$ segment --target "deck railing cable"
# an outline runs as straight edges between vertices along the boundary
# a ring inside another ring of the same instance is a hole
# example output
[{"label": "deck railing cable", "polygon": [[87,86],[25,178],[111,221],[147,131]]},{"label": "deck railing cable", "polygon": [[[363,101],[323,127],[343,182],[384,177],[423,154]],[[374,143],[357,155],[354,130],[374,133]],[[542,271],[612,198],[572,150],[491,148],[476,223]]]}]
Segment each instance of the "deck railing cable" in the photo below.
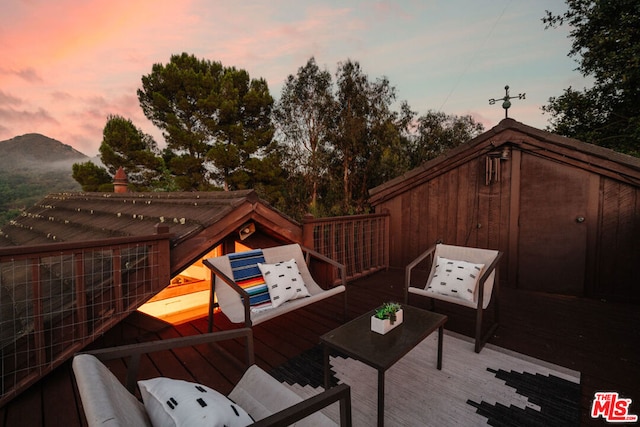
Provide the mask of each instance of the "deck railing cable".
[{"label": "deck railing cable", "polygon": [[168,228],[159,227],[155,235],[109,239],[97,241],[66,243],[0,249],[0,407],[109,329],[166,285],[170,281],[169,240]]},{"label": "deck railing cable", "polygon": [[316,218],[308,214],[303,221],[303,244],[345,265],[346,267],[348,281],[389,267],[389,260],[388,246],[389,238],[389,213],[381,213],[325,218]]}]

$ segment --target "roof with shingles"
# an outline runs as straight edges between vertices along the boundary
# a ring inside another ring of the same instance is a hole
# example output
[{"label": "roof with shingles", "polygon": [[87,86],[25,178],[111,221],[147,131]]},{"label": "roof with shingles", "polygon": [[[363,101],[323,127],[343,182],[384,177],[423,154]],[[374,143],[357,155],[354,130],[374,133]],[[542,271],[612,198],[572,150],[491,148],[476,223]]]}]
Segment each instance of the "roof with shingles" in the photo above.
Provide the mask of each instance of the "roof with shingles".
[{"label": "roof with shingles", "polygon": [[116,237],[143,236],[154,234],[157,223],[167,225],[171,234],[172,266],[178,268],[193,260],[197,255],[239,228],[246,221],[253,220],[262,225],[262,230],[288,241],[301,241],[301,225],[261,201],[253,189],[227,192],[155,192],[133,193],[98,193],[86,192],[50,194],[39,203],[25,211],[20,217],[1,228],[0,235],[0,250],[18,246],[29,246],[53,243],[98,240]]}]

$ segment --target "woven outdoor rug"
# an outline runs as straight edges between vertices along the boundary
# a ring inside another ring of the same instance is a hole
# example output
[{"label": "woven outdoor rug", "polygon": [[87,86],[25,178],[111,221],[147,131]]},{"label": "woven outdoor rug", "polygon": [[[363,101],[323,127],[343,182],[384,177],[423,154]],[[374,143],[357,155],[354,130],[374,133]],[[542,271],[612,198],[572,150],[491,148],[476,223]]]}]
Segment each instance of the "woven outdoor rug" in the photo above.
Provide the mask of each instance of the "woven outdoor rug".
[{"label": "woven outdoor rug", "polygon": [[[437,334],[430,336],[389,369],[385,375],[385,426],[447,426],[451,425],[470,426],[488,425],[499,426],[580,426],[580,373],[487,344],[479,355],[474,352],[472,340],[447,332],[444,337],[443,366],[441,371],[436,369]],[[367,427],[376,425],[377,413],[377,371],[359,361],[336,354],[330,357],[334,384],[345,383],[351,385],[353,425]],[[318,345],[272,370],[271,375],[305,398],[323,391],[323,374],[322,347]],[[340,416],[336,404],[324,410],[325,414],[337,422]]]}]

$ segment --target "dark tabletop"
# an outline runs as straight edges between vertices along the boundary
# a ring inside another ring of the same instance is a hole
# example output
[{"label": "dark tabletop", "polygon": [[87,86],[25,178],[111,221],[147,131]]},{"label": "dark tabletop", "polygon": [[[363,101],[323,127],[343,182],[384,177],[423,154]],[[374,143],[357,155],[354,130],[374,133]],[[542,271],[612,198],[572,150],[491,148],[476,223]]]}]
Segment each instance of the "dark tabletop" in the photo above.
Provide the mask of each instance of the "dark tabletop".
[{"label": "dark tabletop", "polygon": [[384,335],[372,332],[370,326],[371,316],[375,313],[375,309],[331,331],[320,337],[320,341],[324,344],[341,351],[353,358],[361,361],[379,370],[386,370],[433,332],[443,325],[447,321],[447,316],[406,305],[403,305],[403,323]]}]

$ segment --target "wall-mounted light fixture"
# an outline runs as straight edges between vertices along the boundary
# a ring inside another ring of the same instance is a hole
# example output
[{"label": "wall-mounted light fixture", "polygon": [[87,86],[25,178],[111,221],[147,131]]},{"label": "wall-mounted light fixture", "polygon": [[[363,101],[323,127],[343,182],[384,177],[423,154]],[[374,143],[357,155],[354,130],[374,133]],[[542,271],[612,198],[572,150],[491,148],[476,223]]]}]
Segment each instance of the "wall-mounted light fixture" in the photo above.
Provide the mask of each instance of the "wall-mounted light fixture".
[{"label": "wall-mounted light fixture", "polygon": [[240,240],[244,240],[250,236],[256,231],[255,225],[253,222],[249,222],[240,227],[239,232],[239,236]]},{"label": "wall-mounted light fixture", "polygon": [[501,153],[500,158],[502,160],[508,160],[510,156],[510,151],[508,146],[504,146]]}]

